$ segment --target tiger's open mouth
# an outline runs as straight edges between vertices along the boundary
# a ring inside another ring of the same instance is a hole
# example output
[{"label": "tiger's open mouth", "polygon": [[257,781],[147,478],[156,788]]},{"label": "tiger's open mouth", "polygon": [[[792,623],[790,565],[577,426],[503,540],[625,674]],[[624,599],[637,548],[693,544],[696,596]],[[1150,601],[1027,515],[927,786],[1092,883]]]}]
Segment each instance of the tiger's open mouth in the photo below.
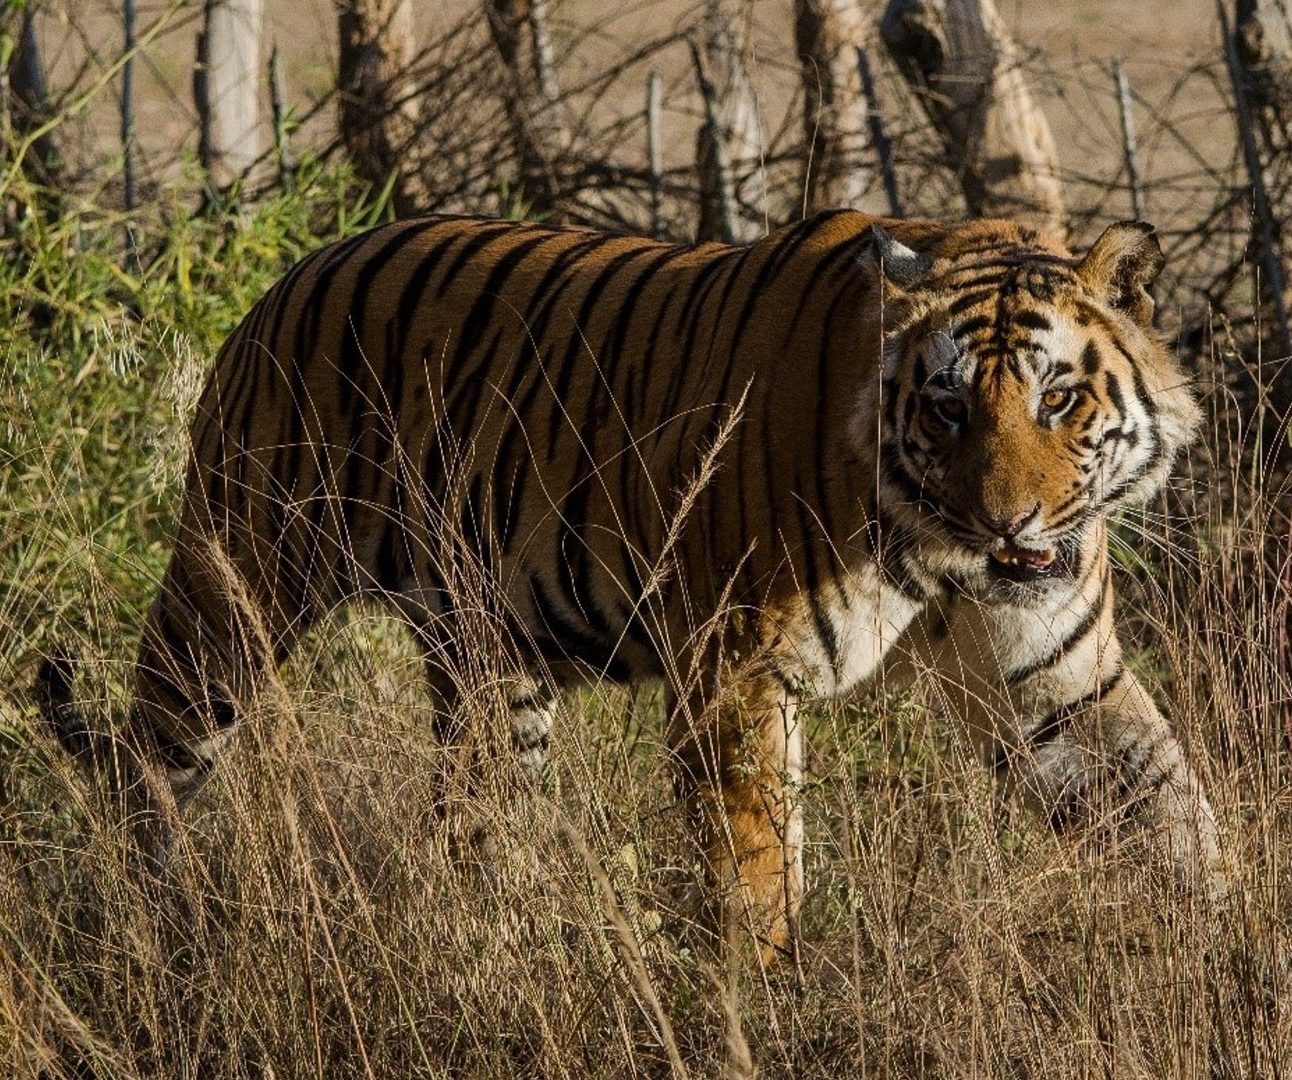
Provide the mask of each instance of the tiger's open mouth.
[{"label": "tiger's open mouth", "polygon": [[989,552],[988,567],[992,575],[1016,582],[1030,582],[1062,573],[1065,562],[1054,547],[1040,550],[1018,547],[1007,542],[1001,547]]}]

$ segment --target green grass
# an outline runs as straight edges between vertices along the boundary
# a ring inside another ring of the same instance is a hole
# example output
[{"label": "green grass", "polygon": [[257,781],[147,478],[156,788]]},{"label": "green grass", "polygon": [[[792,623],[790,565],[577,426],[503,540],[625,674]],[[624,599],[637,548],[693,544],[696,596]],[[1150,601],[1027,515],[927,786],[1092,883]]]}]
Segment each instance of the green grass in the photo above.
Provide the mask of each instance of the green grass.
[{"label": "green grass", "polygon": [[[5,590],[0,622],[11,639],[47,647],[49,634],[102,631],[104,618],[136,626],[168,554],[168,537],[185,467],[187,425],[209,363],[220,343],[267,287],[304,253],[330,240],[361,230],[385,215],[384,204],[353,196],[345,175],[306,164],[296,193],[277,197],[246,212],[216,208],[200,216],[179,202],[157,205],[128,223],[121,216],[71,204],[52,222],[37,210],[36,200],[19,207],[0,252],[0,402],[6,421],[0,431],[0,505],[6,542],[0,561]],[[126,272],[127,224],[140,250],[145,270]]]}]

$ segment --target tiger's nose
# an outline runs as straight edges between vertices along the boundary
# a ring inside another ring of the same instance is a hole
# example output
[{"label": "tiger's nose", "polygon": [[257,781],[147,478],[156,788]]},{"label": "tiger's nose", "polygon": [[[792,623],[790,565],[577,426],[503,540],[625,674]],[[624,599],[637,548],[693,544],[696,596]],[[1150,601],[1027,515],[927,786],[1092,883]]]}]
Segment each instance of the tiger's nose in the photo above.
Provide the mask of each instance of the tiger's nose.
[{"label": "tiger's nose", "polygon": [[1013,537],[1035,518],[1041,508],[1041,503],[1037,502],[1030,510],[1022,511],[1007,517],[1003,516],[999,517],[983,515],[982,520],[989,530],[1005,539],[1009,539]]}]

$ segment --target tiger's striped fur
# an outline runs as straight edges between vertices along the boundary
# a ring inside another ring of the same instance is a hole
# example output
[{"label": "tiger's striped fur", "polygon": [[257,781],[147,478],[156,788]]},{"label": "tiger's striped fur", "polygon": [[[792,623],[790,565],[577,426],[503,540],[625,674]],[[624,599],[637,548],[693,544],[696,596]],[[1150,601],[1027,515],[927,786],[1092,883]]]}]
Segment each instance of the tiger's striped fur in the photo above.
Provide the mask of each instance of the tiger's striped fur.
[{"label": "tiger's striped fur", "polygon": [[[552,716],[551,688],[589,673],[618,680],[663,679],[674,697],[670,738],[723,911],[745,919],[770,953],[789,944],[802,890],[800,701],[850,693],[874,677],[900,638],[946,673],[987,761],[1020,783],[1046,812],[1069,813],[1104,779],[1144,806],[1182,877],[1221,881],[1213,815],[1163,716],[1122,663],[1114,623],[1104,523],[1108,509],[1154,492],[1197,421],[1186,379],[1152,332],[1147,286],[1163,261],[1147,226],[1113,226],[1083,259],[1011,222],[878,221],[854,211],[822,213],[746,247],[678,245],[567,228],[460,218],[406,220],[333,245],[300,262],[253,309],[221,350],[192,425],[193,455],[173,559],[145,630],[127,746],[130,797],[149,805],[141,820],[165,819],[168,789],[182,805],[210,770],[247,695],[321,614],[365,593],[390,598],[425,643],[432,684],[451,714],[463,579],[479,584],[522,659],[508,698],[517,750],[529,771],[542,770]],[[74,745],[78,733],[66,664],[47,664],[44,695]]]}]

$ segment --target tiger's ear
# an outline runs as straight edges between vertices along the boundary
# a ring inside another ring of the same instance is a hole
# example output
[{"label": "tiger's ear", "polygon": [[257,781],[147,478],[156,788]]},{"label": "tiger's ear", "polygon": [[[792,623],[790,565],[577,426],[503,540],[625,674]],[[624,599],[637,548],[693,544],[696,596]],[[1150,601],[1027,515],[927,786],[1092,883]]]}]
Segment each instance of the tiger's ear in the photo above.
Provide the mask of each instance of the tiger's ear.
[{"label": "tiger's ear", "polygon": [[1076,271],[1078,277],[1092,295],[1125,313],[1142,326],[1149,326],[1153,317],[1154,301],[1146,290],[1163,268],[1165,260],[1153,226],[1144,221],[1114,223],[1104,231],[1078,265]]},{"label": "tiger's ear", "polygon": [[884,279],[889,284],[903,290],[909,290],[915,287],[927,276],[933,265],[931,259],[898,241],[879,224],[871,224],[870,231],[872,245]]}]

